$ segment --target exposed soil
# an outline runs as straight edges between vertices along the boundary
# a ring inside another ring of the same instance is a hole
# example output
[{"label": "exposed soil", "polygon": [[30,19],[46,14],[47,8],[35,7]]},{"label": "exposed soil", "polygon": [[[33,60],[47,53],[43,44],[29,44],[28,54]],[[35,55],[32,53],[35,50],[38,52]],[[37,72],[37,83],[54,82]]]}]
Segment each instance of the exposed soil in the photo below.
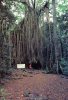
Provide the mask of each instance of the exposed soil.
[{"label": "exposed soil", "polygon": [[[49,74],[44,73],[46,72],[36,70],[32,71],[33,70],[28,70],[24,71],[20,70],[14,70],[11,77],[9,76],[8,78],[7,76],[5,80],[4,78],[5,83],[4,87],[5,91],[5,96],[6,100],[68,100],[68,77],[66,77],[61,75]],[[2,97],[1,98],[2,100]]]}]

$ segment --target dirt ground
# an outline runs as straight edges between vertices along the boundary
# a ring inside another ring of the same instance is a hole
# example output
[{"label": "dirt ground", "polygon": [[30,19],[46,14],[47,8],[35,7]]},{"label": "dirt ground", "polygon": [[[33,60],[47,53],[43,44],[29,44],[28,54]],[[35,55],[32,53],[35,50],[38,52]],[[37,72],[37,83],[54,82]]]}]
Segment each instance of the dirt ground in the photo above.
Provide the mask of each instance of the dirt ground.
[{"label": "dirt ground", "polygon": [[68,100],[68,77],[60,75],[51,74],[47,74],[43,71],[33,70],[35,71],[29,70],[14,70],[11,77],[10,76],[5,78],[4,81],[5,81],[4,90],[5,93],[4,94],[5,99],[3,99],[3,98],[2,96],[0,100]]}]

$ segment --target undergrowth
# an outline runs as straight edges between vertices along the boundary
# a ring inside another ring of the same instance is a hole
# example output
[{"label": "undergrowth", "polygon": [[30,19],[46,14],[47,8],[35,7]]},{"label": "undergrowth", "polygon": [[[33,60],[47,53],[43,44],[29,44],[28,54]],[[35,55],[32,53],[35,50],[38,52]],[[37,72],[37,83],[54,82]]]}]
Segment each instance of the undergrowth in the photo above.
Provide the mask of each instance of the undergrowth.
[{"label": "undergrowth", "polygon": [[7,100],[5,99],[6,93],[3,86],[1,84],[0,86],[0,100]]}]

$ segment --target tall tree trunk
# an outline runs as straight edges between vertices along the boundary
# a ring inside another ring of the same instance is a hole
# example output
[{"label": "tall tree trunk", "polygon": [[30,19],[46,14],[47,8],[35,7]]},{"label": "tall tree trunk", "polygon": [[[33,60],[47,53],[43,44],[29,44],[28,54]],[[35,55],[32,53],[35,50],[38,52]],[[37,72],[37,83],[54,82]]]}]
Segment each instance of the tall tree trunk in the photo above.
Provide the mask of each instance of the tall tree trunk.
[{"label": "tall tree trunk", "polygon": [[55,53],[55,62],[54,66],[56,66],[56,71],[58,74],[58,58],[59,54],[58,51],[59,53],[58,48],[58,40],[57,31],[57,27],[56,14],[56,4],[55,0],[52,0],[53,12],[53,37],[54,41]]},{"label": "tall tree trunk", "polygon": [[[52,59],[53,61],[52,56],[52,38],[50,25],[50,21],[49,10],[49,5],[48,6],[48,8],[44,9],[46,10],[46,15],[48,28],[48,35],[49,33],[48,38],[47,51],[47,65],[46,65],[48,68],[50,72],[52,68],[51,69],[52,65]],[[49,3],[49,0],[48,0],[48,4]]]}]

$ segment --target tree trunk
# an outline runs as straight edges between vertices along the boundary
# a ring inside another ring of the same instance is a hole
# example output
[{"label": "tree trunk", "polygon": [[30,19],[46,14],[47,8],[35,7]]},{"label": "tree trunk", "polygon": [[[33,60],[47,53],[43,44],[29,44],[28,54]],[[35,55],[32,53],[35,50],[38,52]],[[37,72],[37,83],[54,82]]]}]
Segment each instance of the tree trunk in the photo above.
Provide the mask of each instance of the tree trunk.
[{"label": "tree trunk", "polygon": [[55,53],[55,62],[54,66],[56,66],[56,71],[58,74],[58,55],[59,57],[58,51],[59,53],[58,48],[58,40],[57,31],[57,27],[56,14],[56,5],[55,0],[52,0],[53,12],[53,37],[54,41]]}]

